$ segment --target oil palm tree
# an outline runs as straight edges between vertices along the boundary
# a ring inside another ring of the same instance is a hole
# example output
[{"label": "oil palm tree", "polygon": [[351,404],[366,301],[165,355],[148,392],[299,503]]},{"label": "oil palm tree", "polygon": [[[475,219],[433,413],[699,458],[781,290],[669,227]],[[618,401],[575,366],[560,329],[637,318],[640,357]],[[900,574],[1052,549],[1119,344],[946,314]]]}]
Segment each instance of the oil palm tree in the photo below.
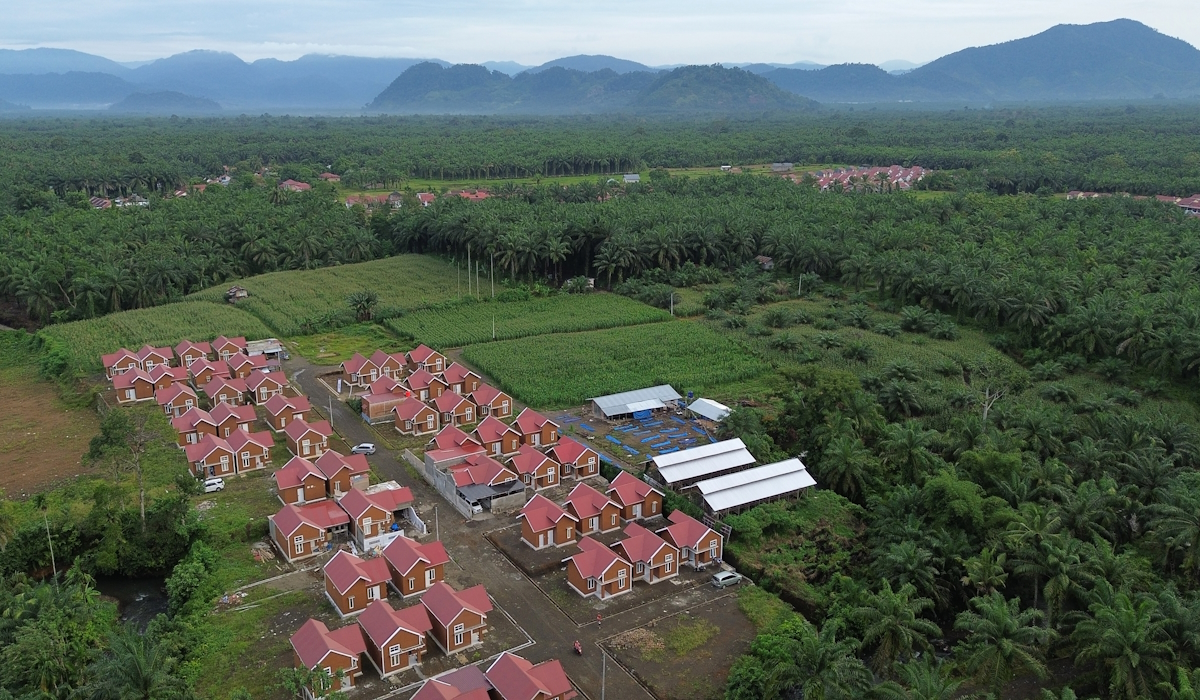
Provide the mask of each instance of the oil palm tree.
[{"label": "oil palm tree", "polygon": [[1157,604],[1150,598],[1133,599],[1127,592],[1117,592],[1111,604],[1099,602],[1090,606],[1090,615],[1077,624],[1071,638],[1077,649],[1076,665],[1097,664],[1111,698],[1125,700],[1137,700],[1151,696],[1159,684],[1167,680],[1175,655],[1164,627],[1164,621],[1156,617]]},{"label": "oil palm tree", "polygon": [[776,700],[794,696],[794,690],[807,700],[841,700],[861,697],[870,685],[871,673],[855,655],[859,644],[854,639],[838,640],[838,621],[830,619],[818,631],[809,623],[803,621],[804,628],[796,638],[787,640],[788,658],[768,671],[764,700]]},{"label": "oil palm tree", "polygon": [[915,651],[927,651],[931,648],[929,638],[940,636],[942,630],[934,623],[920,615],[933,607],[933,600],[918,596],[915,586],[907,582],[894,591],[890,582],[885,580],[881,589],[876,593],[869,595],[863,605],[854,610],[853,615],[863,628],[863,647],[875,647],[871,659],[871,669],[880,676],[893,676],[893,666],[898,662],[907,662]]},{"label": "oil palm tree", "polygon": [[1043,613],[1035,608],[1021,610],[1019,598],[1006,600],[998,591],[989,595],[973,598],[969,603],[970,609],[958,614],[954,628],[966,632],[968,636],[961,646],[961,651],[964,668],[975,680],[989,689],[996,698],[1001,698],[1004,685],[1020,675],[1031,674],[1043,679],[1048,673],[1042,658],[1044,647],[1056,636],[1054,632],[1037,624]]},{"label": "oil palm tree", "polygon": [[90,700],[182,700],[191,696],[185,681],[173,673],[175,661],[153,638],[144,634],[131,624],[118,627],[110,636],[108,653],[91,667],[90,672],[93,681],[85,691]]}]

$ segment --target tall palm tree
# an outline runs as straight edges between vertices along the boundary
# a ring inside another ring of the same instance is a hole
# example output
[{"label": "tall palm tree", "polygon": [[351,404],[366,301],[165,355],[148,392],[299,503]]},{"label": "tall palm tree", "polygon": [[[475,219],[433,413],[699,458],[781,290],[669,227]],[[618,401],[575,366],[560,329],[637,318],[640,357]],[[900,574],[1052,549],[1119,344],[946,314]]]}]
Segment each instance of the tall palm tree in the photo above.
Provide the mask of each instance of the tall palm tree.
[{"label": "tall palm tree", "polygon": [[856,639],[837,640],[838,622],[832,619],[825,622],[819,632],[809,623],[803,622],[804,628],[798,638],[787,640],[788,659],[769,670],[766,685],[765,700],[776,700],[792,696],[793,690],[798,690],[806,700],[837,700],[861,697],[870,685],[871,673],[855,655],[858,645]]},{"label": "tall palm tree", "polygon": [[962,578],[962,584],[974,587],[979,595],[988,595],[1004,587],[1008,574],[1005,570],[1007,556],[1004,552],[997,553],[995,549],[989,547],[982,550],[979,555],[967,559],[963,564],[966,573]]},{"label": "tall palm tree", "polygon": [[878,461],[870,450],[866,448],[860,439],[851,435],[839,435],[826,447],[815,469],[823,485],[853,501],[860,502],[865,494],[867,486],[878,466]]},{"label": "tall palm tree", "polygon": [[976,681],[985,685],[997,698],[1001,698],[1004,685],[1020,675],[1031,674],[1043,679],[1048,673],[1042,657],[1044,647],[1056,636],[1054,632],[1037,624],[1043,613],[1035,608],[1021,610],[1019,598],[1007,600],[997,591],[987,596],[973,598],[969,603],[971,609],[962,612],[956,617],[955,628],[968,633],[968,637],[961,646],[964,668]]},{"label": "tall palm tree", "polygon": [[863,605],[854,610],[853,615],[863,627],[863,647],[875,647],[870,666],[877,675],[891,676],[894,663],[908,661],[915,650],[926,651],[930,649],[929,638],[940,636],[941,630],[934,622],[920,617],[922,613],[934,607],[931,599],[918,596],[916,588],[910,583],[902,584],[898,590],[893,591],[890,581],[885,580],[879,592],[869,596]]},{"label": "tall palm tree", "polygon": [[1150,598],[1133,599],[1124,591],[1117,593],[1111,604],[1099,602],[1090,606],[1091,615],[1078,623],[1070,639],[1077,646],[1076,665],[1097,663],[1107,685],[1109,697],[1125,700],[1139,700],[1150,696],[1159,683],[1167,680],[1175,655],[1164,627],[1164,621],[1156,618],[1157,604]]},{"label": "tall palm tree", "polygon": [[90,700],[180,700],[190,697],[186,682],[180,677],[173,674],[175,660],[152,638],[142,633],[134,625],[125,625],[118,628],[110,635],[108,653],[94,664],[89,671],[93,682],[86,689]]}]

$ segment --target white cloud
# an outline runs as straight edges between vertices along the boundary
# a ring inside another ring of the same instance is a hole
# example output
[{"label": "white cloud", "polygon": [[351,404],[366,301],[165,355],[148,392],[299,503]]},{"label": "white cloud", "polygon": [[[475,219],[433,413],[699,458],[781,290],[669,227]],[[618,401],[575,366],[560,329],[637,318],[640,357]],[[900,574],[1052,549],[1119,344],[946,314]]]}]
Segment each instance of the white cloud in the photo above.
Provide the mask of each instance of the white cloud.
[{"label": "white cloud", "polygon": [[206,0],[167,3],[148,0],[4,0],[0,47],[52,46],[77,49],[121,60],[143,60],[193,49],[229,50],[248,60],[266,57],[290,59],[309,53],[442,58],[454,62],[504,60],[533,64],[561,56],[582,53],[605,53],[653,64],[757,61],[878,62],[891,59],[926,61],[968,46],[994,43],[1033,34],[1059,23],[1083,23],[1129,17],[1200,46],[1200,17],[1190,0],[1141,0],[1133,3],[1114,0],[968,0],[765,0],[735,4],[724,0],[611,0],[603,3],[568,0],[423,1],[401,0]]}]

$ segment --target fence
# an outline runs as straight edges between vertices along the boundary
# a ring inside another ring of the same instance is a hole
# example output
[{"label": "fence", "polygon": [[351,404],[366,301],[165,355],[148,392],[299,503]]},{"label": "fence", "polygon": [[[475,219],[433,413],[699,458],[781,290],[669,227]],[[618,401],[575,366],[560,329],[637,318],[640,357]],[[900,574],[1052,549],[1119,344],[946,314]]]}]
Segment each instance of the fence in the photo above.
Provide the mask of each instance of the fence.
[{"label": "fence", "polygon": [[432,465],[425,465],[413,455],[410,450],[405,450],[403,457],[424,477],[426,481],[438,491],[446,501],[450,503],[460,514],[469,519],[474,515],[471,504],[459,496],[457,488],[452,476],[437,469]]}]

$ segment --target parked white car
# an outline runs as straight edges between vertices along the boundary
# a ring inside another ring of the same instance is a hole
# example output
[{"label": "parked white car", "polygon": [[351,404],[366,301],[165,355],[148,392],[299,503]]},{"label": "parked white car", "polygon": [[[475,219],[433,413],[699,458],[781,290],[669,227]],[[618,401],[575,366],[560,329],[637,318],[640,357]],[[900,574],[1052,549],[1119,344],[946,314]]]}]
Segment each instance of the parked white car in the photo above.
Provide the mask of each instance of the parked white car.
[{"label": "parked white car", "polygon": [[374,443],[360,443],[352,448],[351,452],[354,454],[371,455],[375,454],[376,450],[376,447]]},{"label": "parked white car", "polygon": [[209,493],[221,491],[226,487],[223,478],[210,478],[205,480],[204,485],[204,492]]}]

